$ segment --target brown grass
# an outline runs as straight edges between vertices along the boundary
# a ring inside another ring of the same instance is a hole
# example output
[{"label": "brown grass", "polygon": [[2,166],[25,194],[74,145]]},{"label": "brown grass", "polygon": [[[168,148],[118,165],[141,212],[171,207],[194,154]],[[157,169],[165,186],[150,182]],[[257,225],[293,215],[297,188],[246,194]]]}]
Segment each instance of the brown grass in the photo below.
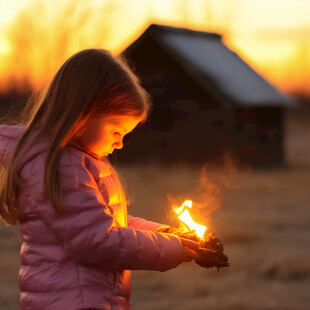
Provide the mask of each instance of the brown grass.
[{"label": "brown grass", "polygon": [[[206,219],[209,230],[214,232],[224,243],[226,253],[229,257],[231,266],[217,273],[215,269],[203,269],[194,263],[185,263],[173,270],[164,273],[144,271],[133,272],[132,281],[132,301],[133,309],[185,309],[240,310],[244,309],[287,310],[308,310],[310,303],[310,265],[309,261],[310,237],[310,196],[308,192],[310,181],[310,135],[309,110],[301,113],[291,111],[286,118],[286,137],[287,167],[280,169],[274,169],[239,171],[223,169],[207,169],[209,180],[219,185],[222,193],[221,207],[212,213],[210,218]],[[157,221],[176,224],[170,216],[167,193],[177,198],[187,195],[199,201],[196,190],[198,186],[202,168],[185,166],[163,167],[157,165],[141,166],[121,167],[120,171],[127,181],[130,195],[133,201],[128,213]],[[21,242],[18,227],[6,227],[0,224],[0,310],[19,309],[18,271],[19,267],[19,247]],[[233,180],[231,185],[239,185],[226,187],[219,184],[223,176],[227,176],[227,180]]]}]

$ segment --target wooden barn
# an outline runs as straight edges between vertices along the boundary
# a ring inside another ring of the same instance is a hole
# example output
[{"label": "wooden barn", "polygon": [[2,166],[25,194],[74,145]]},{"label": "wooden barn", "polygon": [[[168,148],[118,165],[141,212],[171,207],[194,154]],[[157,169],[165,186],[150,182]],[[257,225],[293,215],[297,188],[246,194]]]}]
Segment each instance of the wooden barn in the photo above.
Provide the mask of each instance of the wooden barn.
[{"label": "wooden barn", "polygon": [[148,161],[154,160],[167,163],[185,161],[192,163],[220,162],[227,153],[236,160],[254,165],[278,165],[284,162],[283,137],[284,133],[283,114],[285,107],[292,105],[292,100],[286,97],[257,73],[236,54],[225,46],[218,34],[202,32],[153,24],[134,42],[122,52],[141,79],[143,87],[150,93],[153,104],[153,110],[148,122],[127,142],[122,150],[117,151],[117,160],[121,162]]}]

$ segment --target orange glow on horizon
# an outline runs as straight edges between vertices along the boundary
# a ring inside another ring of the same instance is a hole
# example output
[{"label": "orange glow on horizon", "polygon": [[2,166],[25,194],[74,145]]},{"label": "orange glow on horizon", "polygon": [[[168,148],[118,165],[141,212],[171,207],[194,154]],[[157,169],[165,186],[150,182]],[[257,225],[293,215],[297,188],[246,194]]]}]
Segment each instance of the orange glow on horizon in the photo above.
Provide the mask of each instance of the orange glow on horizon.
[{"label": "orange glow on horizon", "polygon": [[[0,14],[0,25],[2,30],[0,34],[0,93],[15,89],[21,90],[25,88],[40,89],[48,83],[64,61],[74,53],[84,48],[99,47],[111,50],[114,55],[118,54],[138,38],[151,23],[156,23],[204,31],[221,32],[225,44],[247,62],[252,68],[285,93],[300,92],[310,94],[309,79],[310,81],[310,25],[306,23],[306,8],[299,14],[289,14],[292,8],[286,5],[268,5],[269,13],[279,12],[279,15],[269,14],[274,17],[281,16],[277,22],[266,17],[263,22],[256,16],[265,14],[263,5],[251,0],[244,0],[244,7],[237,1],[210,1],[197,0],[190,2],[174,0],[166,1],[134,0],[133,11],[120,0],[108,1],[92,0],[78,5],[73,1],[62,2],[58,0],[51,2],[45,0],[40,2],[22,0],[22,6],[13,1],[6,3],[6,15]],[[238,23],[234,23],[234,19],[238,19]],[[282,30],[289,27],[290,31]]]}]

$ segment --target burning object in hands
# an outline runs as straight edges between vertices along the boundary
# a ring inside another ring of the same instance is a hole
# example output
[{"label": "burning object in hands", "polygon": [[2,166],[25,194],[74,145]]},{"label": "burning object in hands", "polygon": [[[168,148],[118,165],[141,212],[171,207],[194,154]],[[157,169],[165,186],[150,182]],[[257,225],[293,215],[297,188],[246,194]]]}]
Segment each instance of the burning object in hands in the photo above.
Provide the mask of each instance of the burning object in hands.
[{"label": "burning object in hands", "polygon": [[212,232],[207,234],[207,227],[194,222],[190,214],[189,210],[192,206],[192,201],[186,200],[180,208],[174,208],[174,210],[178,215],[180,221],[176,227],[172,226],[158,229],[158,232],[170,233],[176,235],[181,238],[189,239],[189,240],[197,242],[199,246],[196,251],[200,255],[201,259],[197,260],[196,259],[196,263],[203,267],[209,268],[214,267],[220,268],[229,266],[228,257],[224,253],[224,246],[216,236]]}]

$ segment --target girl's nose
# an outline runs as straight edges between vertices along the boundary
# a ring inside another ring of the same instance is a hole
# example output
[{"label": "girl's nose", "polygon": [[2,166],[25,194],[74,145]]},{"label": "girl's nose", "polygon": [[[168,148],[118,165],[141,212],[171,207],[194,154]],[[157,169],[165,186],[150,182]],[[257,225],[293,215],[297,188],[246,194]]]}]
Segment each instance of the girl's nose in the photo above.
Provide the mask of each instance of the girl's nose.
[{"label": "girl's nose", "polygon": [[118,149],[122,149],[123,147],[123,143],[122,139],[121,139],[117,141],[113,144],[114,148]]}]

